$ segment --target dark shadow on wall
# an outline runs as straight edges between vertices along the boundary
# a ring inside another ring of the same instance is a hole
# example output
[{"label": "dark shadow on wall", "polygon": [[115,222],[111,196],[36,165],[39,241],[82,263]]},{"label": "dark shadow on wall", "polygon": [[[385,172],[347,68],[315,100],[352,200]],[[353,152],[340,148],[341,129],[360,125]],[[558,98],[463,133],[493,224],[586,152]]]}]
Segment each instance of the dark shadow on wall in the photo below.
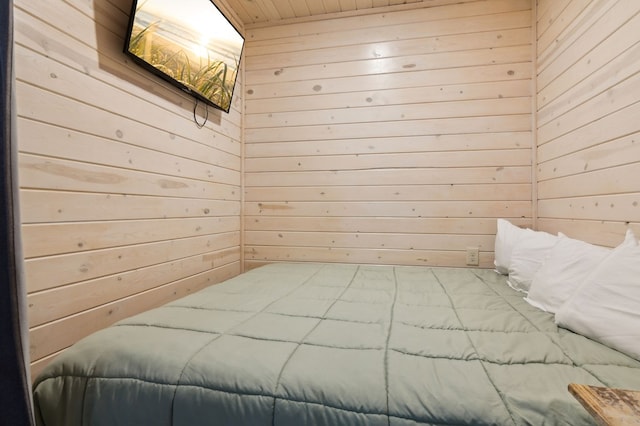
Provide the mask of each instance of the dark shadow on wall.
[{"label": "dark shadow on wall", "polygon": [[[155,97],[159,97],[192,113],[196,104],[195,98],[189,95],[136,64],[124,52],[124,43],[129,20],[129,15],[134,0],[93,0],[96,36],[96,42],[98,54],[98,66],[103,70],[141,89],[142,93],[147,93]],[[208,107],[208,121],[219,126],[222,119],[222,112],[212,107]],[[207,115],[204,104],[199,102],[196,111],[196,118],[201,124]]]},{"label": "dark shadow on wall", "polygon": [[13,0],[0,2],[0,126],[2,130],[0,140],[0,284],[0,424],[17,426],[34,424],[31,391],[31,380],[29,371],[28,338],[28,327],[26,319],[26,294],[23,277],[23,262],[20,239],[20,224],[17,173],[17,147],[15,126],[13,56]]}]

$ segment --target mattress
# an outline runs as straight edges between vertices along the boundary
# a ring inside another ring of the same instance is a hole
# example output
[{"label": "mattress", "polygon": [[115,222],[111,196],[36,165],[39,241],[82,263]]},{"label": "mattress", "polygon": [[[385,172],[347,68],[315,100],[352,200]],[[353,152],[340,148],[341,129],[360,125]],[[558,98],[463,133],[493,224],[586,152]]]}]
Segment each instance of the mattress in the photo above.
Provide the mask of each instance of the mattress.
[{"label": "mattress", "polygon": [[640,362],[612,349],[555,325],[552,315],[532,307],[494,271],[479,269],[376,266],[333,264],[272,264],[256,269],[176,301],[125,320],[85,338],[58,356],[34,381],[34,394],[37,420],[40,425],[172,425],[176,426],[219,425],[567,425],[594,424],[590,417],[566,390],[569,383],[640,389]]}]

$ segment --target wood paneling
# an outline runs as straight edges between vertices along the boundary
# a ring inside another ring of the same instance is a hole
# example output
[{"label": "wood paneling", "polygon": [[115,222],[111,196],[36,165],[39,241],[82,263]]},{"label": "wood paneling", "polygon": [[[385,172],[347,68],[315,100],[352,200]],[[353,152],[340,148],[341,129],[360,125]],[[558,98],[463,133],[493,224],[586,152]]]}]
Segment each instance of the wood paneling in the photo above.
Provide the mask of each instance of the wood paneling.
[{"label": "wood paneling", "polygon": [[237,13],[241,20],[247,24],[261,24],[274,25],[290,19],[311,18],[323,19],[327,14],[344,13],[368,13],[374,13],[372,8],[387,8],[391,7],[417,4],[427,7],[454,3],[458,3],[462,0],[297,0],[293,1],[285,0],[226,0]]},{"label": "wood paneling", "polygon": [[53,356],[82,337],[113,322],[240,273],[242,88],[239,84],[230,114],[210,111],[208,124],[200,130],[193,121],[194,100],[129,61],[121,51],[131,2],[126,0],[60,1],[15,1],[16,41],[15,53],[22,219],[33,372],[37,373]]},{"label": "wood paneling", "polygon": [[539,17],[537,46],[538,66],[538,110],[537,171],[539,228],[551,232],[562,232],[570,236],[603,245],[616,246],[621,242],[626,228],[630,227],[637,232],[640,221],[640,60],[640,3],[632,0],[610,1],[564,1],[547,0],[539,2],[539,8],[547,18]]},{"label": "wood paneling", "polygon": [[[480,266],[491,267],[496,218],[505,217],[522,226],[531,226],[536,215],[538,228],[609,246],[618,244],[628,226],[640,234],[640,56],[640,3],[634,0],[538,0],[533,17],[531,0],[325,0],[319,1],[215,0],[239,28],[247,24],[244,69],[230,114],[214,112],[203,130],[192,123],[193,100],[132,64],[120,53],[130,0],[107,0],[51,2],[16,0],[16,58],[21,202],[34,373],[72,342],[119,319],[239,273],[242,255],[248,268],[279,260],[465,266],[465,248],[480,247]],[[531,46],[532,22],[536,22],[537,43]],[[532,145],[536,177],[532,182]],[[533,143],[531,122],[537,122]],[[531,104],[538,108],[533,121]]]},{"label": "wood paneling", "polygon": [[59,349],[67,347],[96,330],[96,323],[102,327],[135,314],[161,305],[199,290],[207,286],[220,282],[237,275],[237,262],[227,264],[218,268],[210,269],[203,273],[196,273],[163,285],[161,280],[156,281],[152,289],[139,293],[108,303],[101,304],[94,307],[40,326],[33,327],[30,334],[31,354],[32,358],[37,360],[32,364],[32,371],[36,374],[52,359],[52,355],[59,353]]},{"label": "wood paneling", "polygon": [[394,11],[264,27],[254,26],[247,30],[245,102],[245,252],[247,269],[272,260],[420,264],[464,266],[466,247],[480,247],[481,266],[491,266],[496,217],[506,217],[524,225],[531,225],[531,97],[532,59],[530,2],[493,0],[427,7],[417,6]]}]

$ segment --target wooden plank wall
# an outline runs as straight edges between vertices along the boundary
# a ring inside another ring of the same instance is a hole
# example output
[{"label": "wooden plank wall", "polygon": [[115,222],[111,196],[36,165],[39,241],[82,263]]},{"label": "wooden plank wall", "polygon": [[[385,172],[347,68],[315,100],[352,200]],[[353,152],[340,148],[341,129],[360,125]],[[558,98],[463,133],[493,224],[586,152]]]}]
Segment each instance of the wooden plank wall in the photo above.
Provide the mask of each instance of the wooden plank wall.
[{"label": "wooden plank wall", "polygon": [[640,2],[633,0],[539,0],[537,20],[537,83],[538,125],[537,158],[539,228],[551,232],[561,231],[570,236],[603,245],[614,246],[621,242],[626,229],[629,225],[640,237]]},{"label": "wooden plank wall", "polygon": [[245,256],[247,268],[273,261],[351,262],[385,264],[466,266],[465,248],[480,247],[480,266],[492,266],[496,217],[506,217],[521,225],[531,225],[532,211],[531,177],[532,123],[532,20],[530,0],[455,1],[436,7],[426,7],[426,2],[401,10],[268,27],[247,26],[245,105]]},{"label": "wooden plank wall", "polygon": [[91,332],[126,317],[240,273],[241,127],[242,89],[237,90],[231,113],[210,112],[208,125],[199,130],[193,121],[193,100],[127,60],[122,52],[131,0],[15,0],[18,131],[20,154],[21,205],[33,368],[34,375],[58,352]]}]

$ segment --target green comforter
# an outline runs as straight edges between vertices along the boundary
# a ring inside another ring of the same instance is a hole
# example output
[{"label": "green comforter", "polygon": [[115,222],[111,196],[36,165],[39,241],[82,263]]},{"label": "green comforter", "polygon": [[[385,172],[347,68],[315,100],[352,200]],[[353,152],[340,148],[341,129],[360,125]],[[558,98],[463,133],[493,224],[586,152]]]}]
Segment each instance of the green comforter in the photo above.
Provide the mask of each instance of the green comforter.
[{"label": "green comforter", "polygon": [[519,294],[505,285],[505,278],[490,270],[413,267],[304,264],[274,264],[257,269],[174,302],[123,321],[85,339],[63,353],[36,379],[33,392],[40,425],[172,425],[176,426],[221,425],[514,425],[591,424],[590,417],[566,390],[570,382],[640,389],[640,362],[579,335],[556,327],[553,316],[528,305]]}]

